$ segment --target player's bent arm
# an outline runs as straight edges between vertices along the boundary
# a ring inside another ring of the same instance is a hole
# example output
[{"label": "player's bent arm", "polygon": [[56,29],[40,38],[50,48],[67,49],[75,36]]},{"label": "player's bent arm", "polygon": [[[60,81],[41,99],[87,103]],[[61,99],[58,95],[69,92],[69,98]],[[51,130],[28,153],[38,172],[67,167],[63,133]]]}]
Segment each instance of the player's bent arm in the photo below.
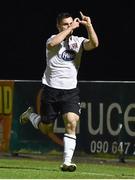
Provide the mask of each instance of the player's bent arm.
[{"label": "player's bent arm", "polygon": [[86,27],[88,35],[88,39],[83,42],[83,45],[84,49],[88,51],[89,50],[91,50],[97,48],[99,45],[99,43],[97,35],[91,23],[90,23],[86,25]]},{"label": "player's bent arm", "polygon": [[70,27],[65,30],[59,33],[51,39],[51,41],[47,44],[47,48],[50,49],[56,46],[62,42],[72,31],[72,27]]}]

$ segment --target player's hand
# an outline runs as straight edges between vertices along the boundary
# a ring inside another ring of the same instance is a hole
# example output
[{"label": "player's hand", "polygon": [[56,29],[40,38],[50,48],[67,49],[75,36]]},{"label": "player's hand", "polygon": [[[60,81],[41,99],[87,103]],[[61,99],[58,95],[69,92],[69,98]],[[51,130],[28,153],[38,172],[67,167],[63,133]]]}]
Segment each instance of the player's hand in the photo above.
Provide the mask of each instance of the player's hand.
[{"label": "player's hand", "polygon": [[71,27],[73,28],[71,29],[75,29],[79,27],[80,19],[79,18],[75,18],[73,22],[72,23]]},{"label": "player's hand", "polygon": [[90,24],[91,24],[91,20],[90,17],[86,16],[80,11],[81,18],[80,23],[81,24],[86,26]]}]

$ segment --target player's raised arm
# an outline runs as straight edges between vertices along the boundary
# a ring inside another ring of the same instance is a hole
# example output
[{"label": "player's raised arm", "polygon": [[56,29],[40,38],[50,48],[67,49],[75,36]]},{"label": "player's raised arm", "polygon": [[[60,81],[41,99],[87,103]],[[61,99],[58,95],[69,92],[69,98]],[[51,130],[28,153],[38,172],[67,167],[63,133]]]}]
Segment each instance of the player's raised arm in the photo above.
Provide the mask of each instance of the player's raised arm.
[{"label": "player's raised arm", "polygon": [[91,21],[90,17],[85,15],[80,11],[81,18],[80,23],[81,24],[85,26],[87,30],[88,35],[88,39],[84,41],[84,49],[86,50],[90,50],[95,48],[98,47],[99,43],[97,35],[95,31],[91,22]]}]

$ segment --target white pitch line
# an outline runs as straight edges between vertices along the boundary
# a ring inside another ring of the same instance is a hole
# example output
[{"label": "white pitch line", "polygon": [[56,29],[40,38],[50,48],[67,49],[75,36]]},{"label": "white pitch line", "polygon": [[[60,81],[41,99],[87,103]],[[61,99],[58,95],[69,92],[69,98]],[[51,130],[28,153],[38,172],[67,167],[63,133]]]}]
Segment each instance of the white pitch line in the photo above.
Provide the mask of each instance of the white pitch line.
[{"label": "white pitch line", "polygon": [[109,174],[98,173],[86,172],[79,172],[81,173],[77,172],[75,173],[78,174],[84,174],[88,175],[86,174],[93,175],[106,176],[112,176],[113,177],[115,175]]},{"label": "white pitch line", "polygon": [[[94,176],[94,175],[97,175],[97,176],[108,176],[108,177],[114,177],[115,175],[112,174],[104,174],[104,173],[81,172],[79,173],[79,172],[76,172],[76,174],[93,175]],[[128,179],[128,177],[131,178],[131,176],[127,176],[127,175],[121,175],[123,179],[123,177],[126,177],[126,179]],[[133,177],[133,176],[132,177]]]}]

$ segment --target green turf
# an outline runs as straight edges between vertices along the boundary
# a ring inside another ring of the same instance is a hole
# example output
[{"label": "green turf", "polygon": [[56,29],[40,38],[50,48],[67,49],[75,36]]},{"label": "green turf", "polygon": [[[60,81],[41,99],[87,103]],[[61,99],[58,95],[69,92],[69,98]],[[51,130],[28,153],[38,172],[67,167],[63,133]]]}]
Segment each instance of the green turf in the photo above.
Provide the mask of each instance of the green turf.
[{"label": "green turf", "polygon": [[61,162],[57,160],[57,161],[38,160],[34,159],[22,158],[4,158],[0,159],[0,179],[6,178],[7,179],[134,179],[135,177],[135,172],[134,167],[123,166],[115,165],[110,165],[105,163],[101,164],[86,163],[80,162],[82,163],[77,163],[77,170],[74,172],[61,172],[59,168]]}]

